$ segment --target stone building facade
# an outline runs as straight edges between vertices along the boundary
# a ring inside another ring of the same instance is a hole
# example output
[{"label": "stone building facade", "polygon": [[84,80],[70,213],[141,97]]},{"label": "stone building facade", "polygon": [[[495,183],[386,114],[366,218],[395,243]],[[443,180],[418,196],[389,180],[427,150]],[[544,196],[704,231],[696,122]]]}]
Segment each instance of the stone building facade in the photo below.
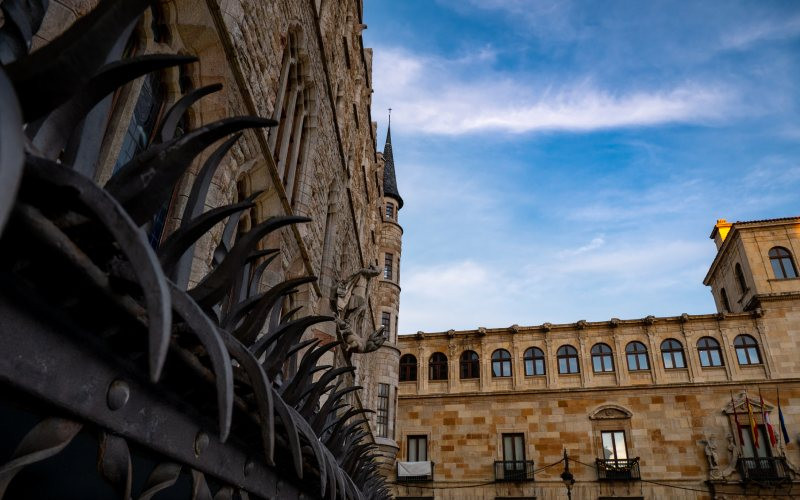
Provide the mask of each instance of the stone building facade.
[{"label": "stone building facade", "polygon": [[[800,286],[796,258],[800,249],[800,217],[730,224],[720,219],[711,235],[719,249],[705,280],[717,300],[718,311],[712,314],[540,325],[401,335],[400,392],[397,421],[399,450],[393,485],[398,498],[566,498],[567,489],[562,479],[565,449],[575,481],[571,498],[730,498],[789,495],[800,486]],[[786,444],[779,423],[779,399],[790,441]],[[754,448],[747,399],[760,440]],[[776,440],[770,440],[764,419],[772,423]],[[431,462],[431,470],[410,463]]]},{"label": "stone building facade", "polygon": [[[372,50],[363,46],[363,0],[161,0],[154,3],[114,50],[115,57],[162,53],[193,55],[198,61],[142,78],[99,103],[82,126],[106,131],[100,143],[81,143],[79,150],[64,153],[75,167],[103,185],[123,163],[150,144],[159,132],[155,126],[168,108],[192,90],[216,84],[223,87],[194,103],[178,126],[179,131],[233,116],[252,115],[276,119],[278,126],[248,130],[231,146],[214,175],[206,199],[206,210],[251,198],[256,206],[242,215],[233,234],[224,234],[221,223],[195,246],[191,271],[184,282],[192,286],[211,267],[218,244],[232,244],[236,235],[271,216],[293,215],[309,217],[311,222],[288,227],[270,235],[258,248],[280,250],[280,259],[269,264],[262,276],[263,285],[273,285],[285,279],[313,275],[319,280],[302,286],[283,305],[284,312],[301,306],[304,315],[335,315],[332,303],[339,282],[370,265],[382,270],[387,252],[399,267],[401,230],[396,217],[402,201],[397,190],[391,146],[387,137],[389,169],[385,170],[384,154],[378,151],[377,125],[372,116]],[[357,367],[351,384],[364,387],[350,396],[353,406],[386,410],[369,416],[374,439],[382,445],[390,464],[397,447],[393,439],[397,380],[396,326],[400,299],[397,278],[379,278],[368,286],[366,332],[378,330],[389,314],[388,340],[375,353],[350,354],[337,347],[321,364]],[[156,219],[146,229],[155,247],[180,225],[193,180],[214,150],[213,146],[198,157]],[[34,42],[34,49],[48,42],[96,6],[99,0],[53,0]],[[338,338],[334,321],[312,326],[305,334],[329,342]],[[254,270],[267,257],[251,262]],[[392,200],[393,212],[386,211],[387,200]]]}]

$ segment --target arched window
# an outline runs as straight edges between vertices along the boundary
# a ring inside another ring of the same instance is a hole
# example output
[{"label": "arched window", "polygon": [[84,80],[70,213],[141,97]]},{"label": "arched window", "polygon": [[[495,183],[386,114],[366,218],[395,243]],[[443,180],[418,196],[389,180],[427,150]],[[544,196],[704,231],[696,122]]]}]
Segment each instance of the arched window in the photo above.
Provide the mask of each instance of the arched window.
[{"label": "arched window", "polygon": [[460,359],[460,377],[463,379],[479,378],[479,357],[477,353],[470,350],[462,352]]},{"label": "arched window", "polygon": [[775,277],[778,279],[794,278],[799,277],[790,252],[786,248],[780,247],[773,247],[768,253]]},{"label": "arched window", "polygon": [[400,366],[399,381],[416,381],[417,377],[417,361],[414,355],[408,354],[404,354],[400,359]]},{"label": "arched window", "polygon": [[558,370],[560,374],[566,374],[579,373],[579,369],[578,354],[576,349],[569,345],[563,345],[557,350]]},{"label": "arched window", "polygon": [[748,290],[745,278],[741,265],[738,262],[735,266],[735,272],[737,281],[741,294],[744,295]]},{"label": "arched window", "polygon": [[707,367],[716,366],[722,366],[723,364],[722,355],[719,343],[714,339],[710,337],[702,337],[697,344],[701,366]]},{"label": "arched window", "polygon": [[629,343],[626,347],[626,354],[629,371],[649,370],[649,365],[646,346],[643,343],[636,341]]},{"label": "arched window", "polygon": [[511,377],[511,355],[506,349],[499,349],[492,353],[492,377]]},{"label": "arched window", "polygon": [[734,343],[737,358],[740,365],[748,365],[761,364],[757,341],[749,335],[740,335],[735,338]]},{"label": "arched window", "polygon": [[524,353],[524,368],[526,376],[541,375],[545,375],[545,365],[544,354],[542,350],[536,347],[530,347]]},{"label": "arched window", "polygon": [[720,294],[724,312],[730,312],[731,310],[730,305],[727,294],[725,288],[721,288],[721,290]]},{"label": "arched window", "polygon": [[594,372],[613,372],[614,368],[612,352],[611,348],[607,345],[603,343],[598,343],[593,346],[591,350],[592,364]]},{"label": "arched window", "polygon": [[685,368],[685,360],[682,345],[680,342],[674,339],[668,339],[663,341],[661,345],[662,357],[665,369]]},{"label": "arched window", "polygon": [[440,352],[436,352],[431,355],[429,362],[429,380],[448,380],[448,364],[446,355]]}]

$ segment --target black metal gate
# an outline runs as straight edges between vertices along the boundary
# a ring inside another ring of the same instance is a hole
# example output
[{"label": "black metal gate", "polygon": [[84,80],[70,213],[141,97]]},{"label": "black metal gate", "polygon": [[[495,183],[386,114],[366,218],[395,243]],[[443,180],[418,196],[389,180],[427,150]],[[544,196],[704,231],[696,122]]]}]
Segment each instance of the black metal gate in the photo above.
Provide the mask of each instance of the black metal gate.
[{"label": "black metal gate", "polygon": [[[354,368],[317,366],[319,358],[339,345],[301,339],[308,326],[332,319],[324,316],[301,317],[296,310],[280,313],[282,299],[315,277],[299,277],[260,291],[261,272],[278,251],[256,249],[265,234],[308,219],[297,217],[271,217],[235,240],[220,242],[217,262],[196,286],[188,290],[174,281],[192,262],[182,256],[218,222],[234,228],[242,211],[253,206],[252,199],[201,213],[209,177],[238,135],[220,145],[194,183],[182,226],[154,251],[141,229],[167,201],[179,179],[198,154],[216,142],[248,128],[274,126],[271,120],[246,116],[221,120],[177,136],[176,125],[191,104],[219,87],[193,90],[165,113],[156,142],[123,166],[103,188],[61,161],[76,139],[72,133],[98,101],[134,78],[168,67],[192,62],[192,57],[153,54],[105,64],[110,48],[151,2],[147,0],[107,0],[45,47],[29,55],[30,42],[47,9],[47,0],[5,0],[1,5],[5,19],[0,34],[0,354],[0,498],[230,498],[374,498],[387,496],[361,410],[346,404],[347,394],[359,389],[346,383]],[[287,375],[282,367],[296,356],[297,373]]]}]

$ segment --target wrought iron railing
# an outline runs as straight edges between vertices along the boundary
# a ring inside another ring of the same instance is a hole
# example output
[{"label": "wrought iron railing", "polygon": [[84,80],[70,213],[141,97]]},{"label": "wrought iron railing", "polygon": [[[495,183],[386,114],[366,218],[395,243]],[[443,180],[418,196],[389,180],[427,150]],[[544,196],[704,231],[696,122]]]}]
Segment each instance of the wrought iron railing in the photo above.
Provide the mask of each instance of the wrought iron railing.
[{"label": "wrought iron railing", "polygon": [[598,480],[603,481],[632,481],[641,479],[639,465],[639,457],[629,459],[597,459],[596,463],[598,475]]},{"label": "wrought iron railing", "polygon": [[425,482],[434,480],[434,471],[435,463],[430,461],[430,471],[428,474],[410,475],[401,475],[400,466],[400,462],[398,462],[398,467],[397,482]]},{"label": "wrought iron railing", "polygon": [[787,464],[784,457],[743,457],[738,459],[737,467],[743,481],[772,482],[781,482],[789,479],[789,473]]},{"label": "wrought iron railing", "polygon": [[494,461],[495,481],[506,482],[511,482],[534,481],[534,461]]}]

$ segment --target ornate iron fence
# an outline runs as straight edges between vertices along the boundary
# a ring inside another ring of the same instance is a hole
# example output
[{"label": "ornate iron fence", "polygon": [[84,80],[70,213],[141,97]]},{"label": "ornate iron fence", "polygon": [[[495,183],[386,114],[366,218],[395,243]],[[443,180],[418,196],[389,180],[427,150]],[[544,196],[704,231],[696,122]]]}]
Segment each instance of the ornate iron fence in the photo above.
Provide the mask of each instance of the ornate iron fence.
[{"label": "ornate iron fence", "polygon": [[[309,219],[290,216],[268,218],[234,241],[230,240],[242,212],[254,205],[253,198],[202,213],[210,176],[243,129],[275,126],[272,120],[247,116],[223,119],[176,137],[176,124],[196,100],[219,89],[219,85],[191,91],[164,114],[157,140],[125,165],[102,188],[60,159],[75,139],[72,132],[98,101],[132,80],[153,71],[195,61],[189,56],[147,55],[106,64],[108,51],[149,4],[150,0],[106,0],[53,41],[31,55],[27,51],[47,9],[47,0],[4,0],[0,44],[0,342],[0,417],[4,423],[0,444],[15,450],[0,467],[0,498],[44,496],[95,498],[110,492],[124,498],[148,498],[162,490],[195,498],[298,498],[304,495],[329,498],[374,498],[387,496],[362,410],[345,403],[347,395],[359,389],[346,383],[354,368],[316,365],[320,358],[337,347],[338,342],[322,345],[319,340],[301,340],[308,326],[332,319],[325,316],[299,316],[297,310],[281,312],[282,299],[315,277],[298,277],[260,291],[261,273],[278,250],[258,250],[258,244],[269,233]],[[194,158],[217,141],[224,139],[194,182],[182,225],[154,251],[140,227],[152,220]],[[227,225],[212,268],[196,286],[188,289],[174,278],[185,273],[187,251],[217,223]],[[96,475],[81,468],[96,451]],[[298,357],[296,373],[287,373],[283,366]]]},{"label": "ornate iron fence", "polygon": [[743,457],[738,459],[737,464],[738,470],[743,481],[768,482],[768,483],[781,482],[790,480],[789,470],[785,457]]},{"label": "ornate iron fence", "polygon": [[632,481],[641,479],[639,465],[639,457],[629,459],[597,459],[596,464],[598,475],[598,480],[605,481]]},{"label": "ornate iron fence", "polygon": [[494,461],[495,481],[502,482],[511,482],[534,481],[534,461]]}]

